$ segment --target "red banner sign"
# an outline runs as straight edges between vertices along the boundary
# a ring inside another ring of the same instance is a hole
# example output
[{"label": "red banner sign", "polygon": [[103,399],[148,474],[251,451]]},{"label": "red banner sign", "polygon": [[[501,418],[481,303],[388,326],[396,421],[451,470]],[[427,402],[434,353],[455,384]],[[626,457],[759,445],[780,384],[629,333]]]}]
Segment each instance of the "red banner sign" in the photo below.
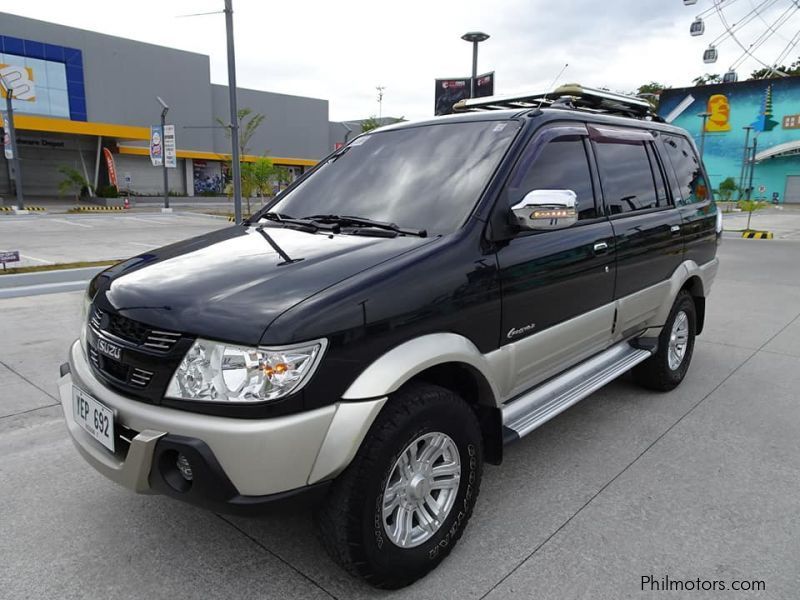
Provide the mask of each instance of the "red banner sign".
[{"label": "red banner sign", "polygon": [[108,171],[109,181],[112,186],[118,187],[117,175],[114,161],[113,156],[111,152],[108,148],[103,148],[103,153],[105,158]]}]

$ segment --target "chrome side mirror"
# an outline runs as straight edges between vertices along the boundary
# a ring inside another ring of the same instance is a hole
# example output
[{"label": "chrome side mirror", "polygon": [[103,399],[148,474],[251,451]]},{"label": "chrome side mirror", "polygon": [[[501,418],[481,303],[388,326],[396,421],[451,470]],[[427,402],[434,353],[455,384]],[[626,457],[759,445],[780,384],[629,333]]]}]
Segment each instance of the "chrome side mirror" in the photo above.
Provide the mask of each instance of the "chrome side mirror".
[{"label": "chrome side mirror", "polygon": [[521,201],[511,207],[511,221],[523,229],[530,230],[553,230],[566,228],[575,224],[578,220],[577,205],[577,196],[574,191],[567,189],[561,190],[535,190],[528,192]]}]

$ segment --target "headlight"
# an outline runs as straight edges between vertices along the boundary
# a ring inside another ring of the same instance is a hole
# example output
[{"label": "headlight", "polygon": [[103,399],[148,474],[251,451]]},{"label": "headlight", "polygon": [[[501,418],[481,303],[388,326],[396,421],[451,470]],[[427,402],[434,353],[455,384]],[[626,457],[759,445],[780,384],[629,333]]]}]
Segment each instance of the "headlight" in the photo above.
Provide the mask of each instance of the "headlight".
[{"label": "headlight", "polygon": [[87,293],[83,297],[81,312],[81,321],[80,338],[81,348],[83,349],[84,355],[88,356],[87,345],[87,329],[88,317],[92,301],[92,299]]},{"label": "headlight", "polygon": [[170,398],[200,401],[253,403],[277,400],[299,390],[310,379],[324,352],[327,343],[325,339],[289,346],[270,348],[252,348],[198,339],[187,352],[174,374],[165,394]]}]

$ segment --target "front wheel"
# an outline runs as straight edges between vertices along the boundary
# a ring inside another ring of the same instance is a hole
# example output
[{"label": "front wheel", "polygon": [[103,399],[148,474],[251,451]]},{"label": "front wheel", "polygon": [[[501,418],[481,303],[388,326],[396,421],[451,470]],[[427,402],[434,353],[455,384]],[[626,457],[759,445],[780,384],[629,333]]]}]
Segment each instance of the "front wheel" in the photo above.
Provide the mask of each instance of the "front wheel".
[{"label": "front wheel", "polygon": [[473,412],[465,402],[448,390],[428,384],[410,384],[392,396],[376,420],[352,463],[334,482],[326,502],[316,515],[316,524],[323,545],[334,560],[351,573],[377,587],[393,589],[408,585],[433,569],[447,556],[467,525],[478,495],[482,472],[482,440],[480,428]]},{"label": "front wheel", "polygon": [[679,293],[659,337],[657,353],[634,368],[633,372],[636,382],[646,388],[658,391],[670,391],[682,382],[687,372],[692,358],[696,331],[696,310],[693,297],[685,290]]}]

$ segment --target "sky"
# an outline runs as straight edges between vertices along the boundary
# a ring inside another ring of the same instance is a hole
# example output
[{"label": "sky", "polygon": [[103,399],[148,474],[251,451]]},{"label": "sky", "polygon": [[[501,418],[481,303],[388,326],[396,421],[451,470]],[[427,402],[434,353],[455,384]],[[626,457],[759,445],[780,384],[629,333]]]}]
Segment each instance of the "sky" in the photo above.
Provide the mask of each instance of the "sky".
[{"label": "sky", "polygon": [[[570,64],[558,83],[578,83],[628,92],[653,79],[673,87],[689,86],[693,78],[708,71],[720,74],[742,53],[730,38],[719,45],[720,61],[713,65],[703,65],[702,54],[711,39],[725,30],[717,14],[708,15],[704,37],[689,37],[689,25],[697,15],[712,5],[712,0],[699,0],[695,6],[684,6],[683,0],[409,0],[399,3],[352,0],[294,2],[290,1],[233,0],[238,86],[329,100],[331,120],[357,119],[379,114],[376,86],[385,86],[381,115],[413,119],[429,117],[433,111],[434,78],[470,76],[472,45],[459,39],[464,32],[478,30],[490,33],[490,39],[480,45],[478,72],[496,71],[495,94],[510,94],[546,90],[565,64]],[[139,0],[126,2],[102,0],[20,0],[0,2],[0,11],[209,55],[212,83],[227,83],[224,19],[222,14],[189,17],[184,15],[222,10],[222,0]],[[771,61],[800,29],[794,16],[783,28],[791,33],[772,37],[759,53]],[[733,4],[728,15],[730,24],[764,0],[721,0]],[[747,46],[773,17],[766,13],[763,27],[757,19],[739,34]],[[768,0],[774,10],[795,4],[793,0]],[[749,59],[739,72],[746,74],[760,65]]]}]

